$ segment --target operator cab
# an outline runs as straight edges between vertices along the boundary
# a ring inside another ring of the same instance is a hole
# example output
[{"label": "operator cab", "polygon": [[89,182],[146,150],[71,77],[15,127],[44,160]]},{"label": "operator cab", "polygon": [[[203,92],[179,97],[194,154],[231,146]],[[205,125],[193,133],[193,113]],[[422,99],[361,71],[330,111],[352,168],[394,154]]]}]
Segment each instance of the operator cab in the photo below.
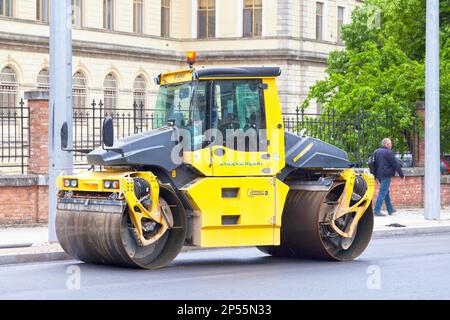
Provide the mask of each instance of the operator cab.
[{"label": "operator cab", "polygon": [[194,69],[195,53],[188,61],[190,68],[161,74],[154,81],[160,86],[156,107],[154,128],[169,126],[174,127],[182,146],[183,163],[192,166],[206,176],[242,176],[249,175],[262,176],[271,175],[284,167],[284,129],[275,78],[281,74],[280,67],[222,67]]},{"label": "operator cab", "polygon": [[[260,151],[267,150],[267,130],[264,90],[267,86],[263,82],[263,77],[274,77],[280,74],[280,68],[246,67],[244,68],[208,68],[196,70],[185,70],[175,74],[170,73],[159,76],[160,90],[157,98],[155,119],[157,128],[168,125],[177,127],[189,135],[189,144],[185,146],[192,151],[204,148],[211,144],[227,146],[232,149],[243,151]],[[179,78],[183,81],[175,81]]]}]

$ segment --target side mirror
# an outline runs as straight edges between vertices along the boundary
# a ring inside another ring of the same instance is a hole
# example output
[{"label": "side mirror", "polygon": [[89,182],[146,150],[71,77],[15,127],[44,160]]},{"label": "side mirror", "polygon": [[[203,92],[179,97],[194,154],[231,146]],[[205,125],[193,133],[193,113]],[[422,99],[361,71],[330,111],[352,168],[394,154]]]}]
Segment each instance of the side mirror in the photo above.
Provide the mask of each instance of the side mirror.
[{"label": "side mirror", "polygon": [[61,128],[60,134],[61,138],[61,146],[62,150],[63,150],[67,149],[68,145],[68,127],[67,122],[64,122]]},{"label": "side mirror", "polygon": [[102,129],[102,136],[103,144],[107,147],[112,147],[114,143],[114,136],[113,119],[109,116],[104,119]]}]

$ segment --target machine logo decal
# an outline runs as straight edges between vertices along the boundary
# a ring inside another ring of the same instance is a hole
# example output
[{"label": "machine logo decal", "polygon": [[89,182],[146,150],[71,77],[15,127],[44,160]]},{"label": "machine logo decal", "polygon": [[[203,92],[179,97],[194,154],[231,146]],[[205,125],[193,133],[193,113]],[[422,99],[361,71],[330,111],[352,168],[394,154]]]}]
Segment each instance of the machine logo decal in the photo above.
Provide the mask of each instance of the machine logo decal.
[{"label": "machine logo decal", "polygon": [[262,164],[262,162],[223,162],[219,164],[222,166],[261,166]]},{"label": "machine logo decal", "polygon": [[261,196],[267,196],[269,195],[269,191],[267,190],[260,190],[248,189],[247,195],[250,197]]}]

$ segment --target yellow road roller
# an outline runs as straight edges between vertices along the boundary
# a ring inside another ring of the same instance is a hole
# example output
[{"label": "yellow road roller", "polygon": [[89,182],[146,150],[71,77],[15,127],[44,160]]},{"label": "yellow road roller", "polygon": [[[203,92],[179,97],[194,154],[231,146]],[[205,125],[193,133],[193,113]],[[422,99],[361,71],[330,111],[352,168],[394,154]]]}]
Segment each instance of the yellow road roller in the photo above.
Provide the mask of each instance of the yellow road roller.
[{"label": "yellow road roller", "polygon": [[[106,118],[103,123],[102,146],[89,152],[86,158],[92,169],[73,175],[60,175],[57,180],[58,196],[56,222],[57,237],[64,250],[71,256],[85,262],[153,269],[164,267],[173,260],[184,246],[217,247],[255,246],[262,251],[273,256],[345,261],[355,259],[365,250],[371,238],[373,227],[372,197],[374,192],[374,177],[367,173],[357,173],[352,169],[346,152],[318,139],[285,131],[276,83],[281,71],[279,67],[227,67],[195,68],[191,65],[188,69],[159,74],[154,81],[159,85],[153,129],[114,141],[114,119]],[[62,129],[62,145],[67,147],[67,124]]]}]

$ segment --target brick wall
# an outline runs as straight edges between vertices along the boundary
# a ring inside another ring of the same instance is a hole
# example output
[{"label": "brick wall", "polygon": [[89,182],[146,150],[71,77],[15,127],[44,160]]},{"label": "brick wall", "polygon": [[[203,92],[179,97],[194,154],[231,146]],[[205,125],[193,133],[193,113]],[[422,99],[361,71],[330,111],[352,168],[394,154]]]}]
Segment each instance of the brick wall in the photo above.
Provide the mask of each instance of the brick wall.
[{"label": "brick wall", "polygon": [[19,176],[9,175],[0,177],[0,225],[25,224],[46,223],[48,218],[48,184],[47,177],[35,175],[21,175]]},{"label": "brick wall", "polygon": [[[390,190],[390,195],[394,208],[399,207],[423,207],[424,203],[424,183],[423,168],[414,168],[410,169],[404,169],[406,177],[404,181],[398,177],[392,178]],[[443,176],[441,179],[441,205],[445,206],[450,205],[450,176]],[[372,202],[375,203],[379,188],[377,183],[375,194]]]}]

